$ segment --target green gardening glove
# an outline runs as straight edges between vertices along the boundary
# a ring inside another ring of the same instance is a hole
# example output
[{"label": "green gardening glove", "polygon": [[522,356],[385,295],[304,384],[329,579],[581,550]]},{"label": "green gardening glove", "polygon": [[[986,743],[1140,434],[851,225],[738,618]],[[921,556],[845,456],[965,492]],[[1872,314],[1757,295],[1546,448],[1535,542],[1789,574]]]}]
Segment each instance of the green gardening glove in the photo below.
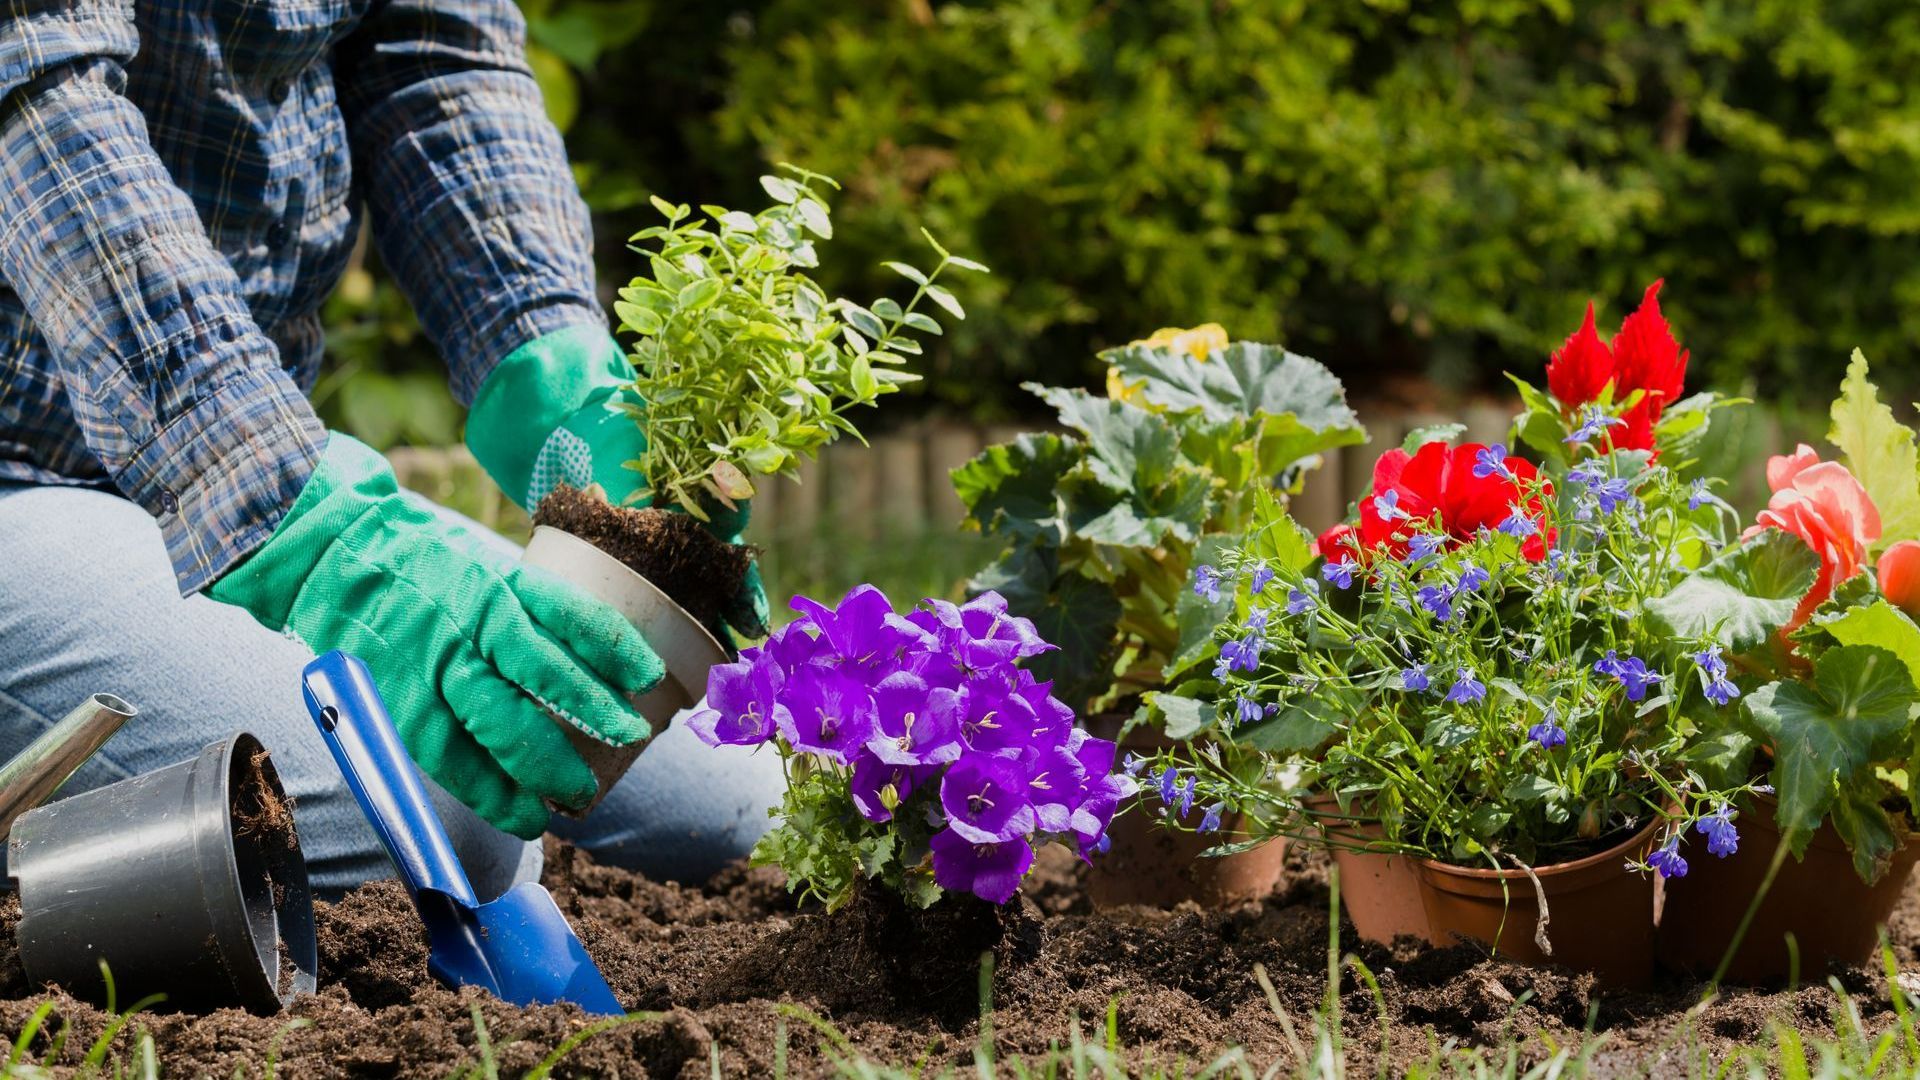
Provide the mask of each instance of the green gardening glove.
[{"label": "green gardening glove", "polygon": [[268,541],[208,589],[213,599],[243,607],[271,629],[292,631],[316,652],[339,649],[358,655],[372,671],[410,754],[428,775],[494,825],[524,838],[540,836],[551,813],[546,802],[577,810],[596,794],[597,780],[548,711],[617,746],[649,737],[650,727],[626,700],[660,682],[663,663],[618,612],[557,578],[486,553],[472,535],[403,496],[384,457],[349,436],[333,433],[319,467]]},{"label": "green gardening glove", "polygon": [[[580,325],[545,334],[510,353],[490,374],[477,393],[468,417],[466,440],[476,459],[509,497],[529,512],[560,482],[581,490],[598,483],[613,505],[646,505],[643,474],[626,463],[642,461],[647,448],[646,434],[626,407],[639,408],[643,403],[631,387],[632,370],[620,345],[600,326]],[[721,617],[725,625],[709,627],[724,644],[733,644],[727,628],[746,639],[766,636],[769,606],[756,564],[750,567],[741,591]],[[751,515],[744,499],[735,510],[714,507],[708,527],[720,538],[738,544]]]}]

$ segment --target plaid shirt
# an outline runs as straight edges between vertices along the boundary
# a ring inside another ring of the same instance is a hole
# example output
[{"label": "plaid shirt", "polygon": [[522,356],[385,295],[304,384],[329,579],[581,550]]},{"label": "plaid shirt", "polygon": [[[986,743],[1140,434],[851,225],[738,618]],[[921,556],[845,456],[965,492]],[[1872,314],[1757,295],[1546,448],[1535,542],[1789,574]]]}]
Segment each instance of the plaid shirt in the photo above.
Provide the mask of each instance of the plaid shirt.
[{"label": "plaid shirt", "polygon": [[507,0],[0,0],[0,480],[112,485],[157,516],[184,592],[201,588],[266,539],[314,469],[326,436],[305,398],[323,353],[319,307],[349,259],[363,202],[381,255],[449,365],[455,397],[467,403],[498,359],[537,335],[585,321],[605,322],[594,297],[588,217],[524,56],[524,22]]}]

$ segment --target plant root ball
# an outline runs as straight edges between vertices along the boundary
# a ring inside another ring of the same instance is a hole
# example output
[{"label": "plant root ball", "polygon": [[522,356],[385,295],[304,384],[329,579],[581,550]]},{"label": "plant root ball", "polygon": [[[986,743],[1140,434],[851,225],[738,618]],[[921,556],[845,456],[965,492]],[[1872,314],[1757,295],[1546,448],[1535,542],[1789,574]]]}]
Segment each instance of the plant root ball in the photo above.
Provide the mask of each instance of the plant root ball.
[{"label": "plant root ball", "polygon": [[594,545],[648,579],[703,625],[713,625],[742,587],[756,550],[750,546],[730,544],[713,535],[703,523],[683,513],[647,508],[621,508],[610,505],[596,490],[583,491],[564,484],[555,487],[537,507],[533,523],[560,529]]}]

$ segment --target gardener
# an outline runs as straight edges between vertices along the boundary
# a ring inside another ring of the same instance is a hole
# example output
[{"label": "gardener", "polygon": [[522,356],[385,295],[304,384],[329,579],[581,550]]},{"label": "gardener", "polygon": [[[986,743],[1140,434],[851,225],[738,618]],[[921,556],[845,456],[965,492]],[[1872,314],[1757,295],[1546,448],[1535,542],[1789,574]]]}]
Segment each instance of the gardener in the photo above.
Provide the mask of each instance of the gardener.
[{"label": "gardener", "polygon": [[[266,742],[290,791],[316,885],[332,892],[387,873],[384,858],[301,705],[299,671],[316,650],[357,653],[373,670],[411,753],[441,789],[442,814],[486,893],[538,872],[542,830],[654,876],[701,877],[752,845],[780,782],[777,760],[716,752],[671,727],[584,821],[550,816],[549,805],[581,807],[596,785],[547,709],[621,743],[648,731],[624,698],[660,678],[660,660],[618,614],[553,579],[514,568],[517,551],[473,523],[401,490],[381,454],[322,426],[306,400],[324,352],[320,307],[351,253],[364,206],[380,253],[446,361],[476,458],[523,505],[559,460],[583,463],[616,500],[640,479],[622,466],[644,447],[616,404],[624,363],[595,298],[588,215],[524,57],[524,24],[509,0],[261,0],[248,4],[28,0],[0,14],[0,569],[0,754],[10,755],[92,691],[118,691],[144,710],[74,781],[79,789],[189,758],[204,744],[244,727]],[[755,583],[730,620],[746,636],[760,632],[766,608]]]}]

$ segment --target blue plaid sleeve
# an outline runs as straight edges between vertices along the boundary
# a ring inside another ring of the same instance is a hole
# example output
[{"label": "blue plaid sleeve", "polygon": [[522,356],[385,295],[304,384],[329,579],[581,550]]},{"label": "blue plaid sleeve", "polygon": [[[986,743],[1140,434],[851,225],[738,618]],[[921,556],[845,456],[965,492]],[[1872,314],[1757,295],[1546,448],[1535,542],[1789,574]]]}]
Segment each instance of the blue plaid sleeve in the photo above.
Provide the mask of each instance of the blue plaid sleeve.
[{"label": "blue plaid sleeve", "polygon": [[183,592],[199,589],[266,539],[311,474],[325,434],[250,314],[234,272],[212,245],[192,202],[176,185],[150,144],[141,114],[123,95],[125,65],[139,44],[130,4],[111,0],[13,0],[0,16],[0,276],[16,292],[47,341],[87,443],[125,494],[158,517]]},{"label": "blue plaid sleeve", "polygon": [[607,321],[595,298],[589,217],[570,170],[561,137],[546,115],[539,90],[525,59],[525,23],[506,0],[390,0],[377,6],[336,52],[336,78],[358,177],[364,180],[378,250],[449,366],[454,396],[467,405],[496,363],[516,348],[555,329]]}]

